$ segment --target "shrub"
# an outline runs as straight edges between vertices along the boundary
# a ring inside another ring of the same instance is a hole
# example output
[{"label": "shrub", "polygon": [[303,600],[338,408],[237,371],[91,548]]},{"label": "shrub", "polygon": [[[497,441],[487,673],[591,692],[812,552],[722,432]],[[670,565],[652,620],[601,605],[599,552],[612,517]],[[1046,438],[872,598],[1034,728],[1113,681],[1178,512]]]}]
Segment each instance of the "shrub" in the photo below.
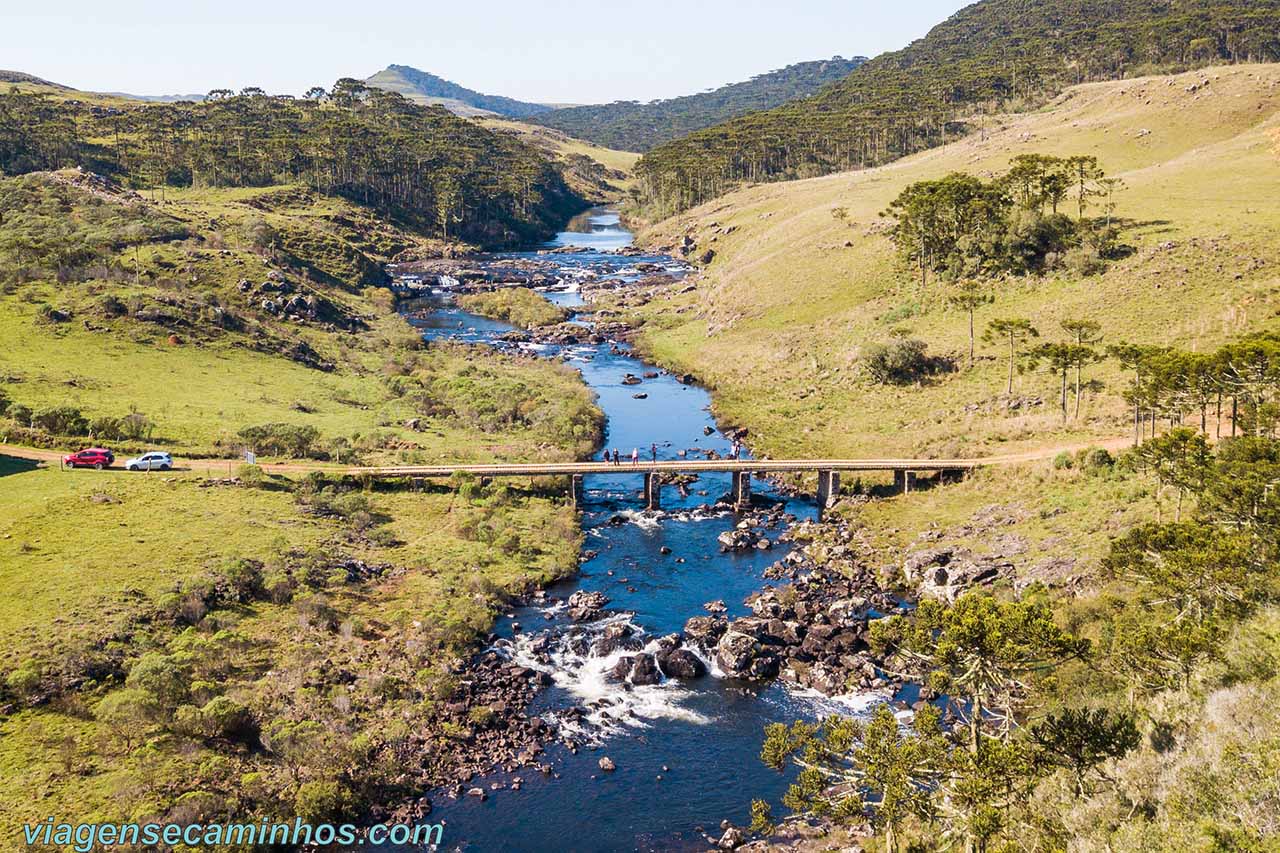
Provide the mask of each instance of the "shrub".
[{"label": "shrub", "polygon": [[1105,270],[1105,263],[1094,248],[1086,246],[1080,246],[1070,250],[1065,254],[1064,265],[1072,274],[1078,277],[1085,277],[1099,274]]},{"label": "shrub", "polygon": [[294,578],[290,574],[283,572],[274,572],[265,577],[263,583],[265,593],[272,602],[278,604],[285,604],[292,600],[296,585]]},{"label": "shrub", "polygon": [[222,569],[221,574],[230,593],[236,600],[243,603],[258,597],[264,592],[263,581],[262,564],[254,559],[229,559]]},{"label": "shrub", "polygon": [[218,738],[251,744],[257,741],[259,732],[258,726],[249,709],[242,704],[224,695],[212,699],[199,709],[200,732],[206,737]]},{"label": "shrub", "polygon": [[243,464],[238,467],[236,471],[236,477],[246,486],[252,488],[260,488],[266,483],[266,474],[261,466],[254,464]]},{"label": "shrub", "polygon": [[487,705],[478,705],[472,707],[468,713],[468,717],[471,722],[481,727],[486,727],[492,723],[496,715],[493,709]]},{"label": "shrub", "polygon": [[8,406],[6,414],[13,420],[21,425],[30,427],[32,424],[33,411],[28,407],[21,404],[12,404]]},{"label": "shrub", "polygon": [[327,597],[319,594],[314,594],[298,602],[297,606],[299,615],[303,624],[320,630],[329,631],[335,631],[340,621],[337,612],[331,606]]},{"label": "shrub", "polygon": [[89,421],[83,415],[79,409],[68,406],[61,406],[55,408],[38,412],[31,417],[31,425],[36,428],[55,435],[79,436],[88,434],[89,428]]},{"label": "shrub", "polygon": [[119,738],[128,746],[142,738],[147,730],[162,714],[162,709],[154,697],[145,690],[135,689],[125,689],[116,691],[108,695],[100,702],[95,710],[95,717],[114,731]]},{"label": "shrub", "polygon": [[137,660],[129,671],[126,681],[128,687],[145,693],[165,708],[176,708],[187,696],[187,677],[173,657],[157,652],[149,652]]},{"label": "shrub", "polygon": [[294,810],[297,817],[305,822],[320,823],[343,819],[351,809],[351,796],[337,781],[310,781],[300,785],[295,795]]},{"label": "shrub", "polygon": [[113,295],[107,295],[99,299],[97,305],[99,313],[106,318],[116,318],[124,316],[128,313],[128,309],[125,303],[120,299]]},{"label": "shrub", "polygon": [[273,423],[263,425],[246,427],[240,430],[238,434],[241,439],[256,452],[269,455],[303,458],[313,457],[316,442],[319,438],[319,432],[315,427],[281,423]]},{"label": "shrub", "polygon": [[1057,454],[1054,460],[1053,465],[1056,470],[1069,470],[1075,467],[1075,457],[1069,451],[1064,451]]},{"label": "shrub", "polygon": [[1116,461],[1112,454],[1104,448],[1097,447],[1084,450],[1081,455],[1081,469],[1089,473],[1098,473],[1111,470],[1114,466]]},{"label": "shrub", "polygon": [[40,688],[42,681],[39,665],[33,660],[28,660],[21,667],[10,672],[5,679],[5,686],[12,695],[24,701],[29,700],[37,694]]},{"label": "shrub", "polygon": [[944,369],[947,361],[927,356],[927,344],[921,340],[910,338],[898,338],[888,343],[869,344],[862,356],[862,368],[872,380],[880,384],[904,385],[919,381]]}]

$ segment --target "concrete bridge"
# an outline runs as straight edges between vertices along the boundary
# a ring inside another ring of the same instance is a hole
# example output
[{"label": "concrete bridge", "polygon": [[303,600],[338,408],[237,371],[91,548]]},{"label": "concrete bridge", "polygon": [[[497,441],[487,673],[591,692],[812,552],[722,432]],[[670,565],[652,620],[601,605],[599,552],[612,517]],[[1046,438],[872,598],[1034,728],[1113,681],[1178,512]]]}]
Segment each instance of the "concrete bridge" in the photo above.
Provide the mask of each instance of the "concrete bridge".
[{"label": "concrete bridge", "polygon": [[342,473],[352,476],[378,478],[443,479],[462,473],[481,478],[511,477],[562,476],[571,478],[571,490],[575,505],[582,501],[586,474],[612,475],[639,474],[644,476],[644,497],[647,508],[658,509],[661,505],[661,482],[663,474],[731,473],[732,479],[730,495],[734,504],[742,508],[751,500],[751,475],[796,472],[816,472],[818,476],[817,503],[825,508],[839,492],[841,474],[852,472],[894,472],[896,489],[905,493],[912,490],[918,472],[962,473],[991,463],[995,460],[965,459],[846,459],[760,460],[709,460],[693,459],[611,463],[602,461],[559,463],[480,464],[370,467],[349,469]]}]

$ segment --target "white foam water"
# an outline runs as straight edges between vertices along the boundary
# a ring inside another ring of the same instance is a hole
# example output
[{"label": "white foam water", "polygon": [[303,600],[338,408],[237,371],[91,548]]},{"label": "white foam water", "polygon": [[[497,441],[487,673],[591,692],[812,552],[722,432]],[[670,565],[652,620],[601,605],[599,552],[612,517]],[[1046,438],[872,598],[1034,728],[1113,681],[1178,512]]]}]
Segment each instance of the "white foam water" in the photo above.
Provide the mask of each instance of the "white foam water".
[{"label": "white foam water", "polygon": [[[693,694],[678,681],[659,674],[661,681],[654,685],[636,685],[615,680],[609,675],[623,657],[657,653],[659,646],[657,638],[648,637],[629,614],[610,614],[596,621],[577,625],[567,630],[553,629],[535,634],[518,634],[510,641],[500,641],[497,650],[522,666],[549,674],[555,685],[574,697],[587,713],[580,717],[558,710],[543,716],[557,726],[562,734],[595,745],[626,728],[648,728],[654,720],[677,720],[697,725],[710,724],[713,719],[682,705]],[[619,647],[603,653],[595,651],[595,644],[612,626],[625,626],[630,629],[631,648]],[[683,646],[708,663],[696,647]],[[542,646],[545,638],[547,645],[541,654],[534,649]],[[634,649],[636,640],[643,645]]]}]

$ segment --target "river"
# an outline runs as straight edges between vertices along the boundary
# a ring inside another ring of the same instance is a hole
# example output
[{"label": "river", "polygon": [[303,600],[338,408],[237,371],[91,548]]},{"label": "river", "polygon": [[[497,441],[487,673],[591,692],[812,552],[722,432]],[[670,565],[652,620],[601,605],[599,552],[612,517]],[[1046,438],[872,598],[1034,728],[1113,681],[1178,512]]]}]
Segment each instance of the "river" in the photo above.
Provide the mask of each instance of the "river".
[{"label": "river", "polygon": [[[752,798],[767,798],[781,816],[780,798],[791,778],[766,768],[758,759],[765,724],[834,713],[856,713],[872,700],[871,696],[836,700],[793,692],[778,682],[758,687],[721,678],[710,660],[711,674],[697,680],[636,687],[609,682],[604,675],[627,650],[597,655],[585,646],[613,623],[628,623],[645,644],[681,629],[689,617],[706,614],[703,603],[722,598],[731,617],[745,614],[744,598],[764,585],[763,570],[786,554],[785,544],[766,551],[721,554],[716,536],[736,525],[735,516],[694,511],[729,491],[729,475],[704,475],[683,499],[672,485],[664,488],[662,516],[641,512],[641,474],[589,476],[582,516],[586,550],[593,553],[575,579],[547,591],[561,602],[576,590],[600,591],[610,598],[610,615],[574,633],[561,605],[522,608],[500,620],[498,650],[525,665],[551,673],[553,685],[543,690],[530,711],[558,724],[562,732],[584,744],[575,754],[561,745],[550,746],[545,758],[556,770],[550,778],[531,768],[518,773],[522,788],[496,790],[487,798],[435,796],[431,819],[445,822],[445,848],[469,851],[557,851],[706,850],[704,830],[718,837],[722,818],[746,825]],[[678,451],[730,450],[730,442],[714,427],[709,394],[641,361],[619,345],[557,347],[522,344],[549,358],[561,358],[579,369],[608,417],[605,446],[648,458],[650,445],[657,443],[660,458],[675,458]],[[630,245],[631,236],[609,210],[597,209],[576,220],[548,246],[585,246],[593,251],[562,255],[508,254],[500,258],[555,258],[566,288],[547,296],[570,308],[583,304],[574,283],[584,271],[608,270],[613,278],[638,278],[635,263],[658,264],[674,271],[684,266],[666,255],[623,257],[605,253]],[[426,337],[493,343],[511,326],[471,315],[444,301],[418,324]],[[817,510],[809,500],[790,499],[786,510],[797,518],[813,517]],[[660,374],[637,385],[623,385],[624,375]],[[573,706],[587,707],[587,717],[578,720],[564,713]],[[510,776],[499,774],[473,784],[510,783]],[[534,649],[546,645],[551,663],[536,659]],[[603,773],[597,763],[606,755],[617,769]],[[755,490],[771,494],[766,484],[756,481]]]}]

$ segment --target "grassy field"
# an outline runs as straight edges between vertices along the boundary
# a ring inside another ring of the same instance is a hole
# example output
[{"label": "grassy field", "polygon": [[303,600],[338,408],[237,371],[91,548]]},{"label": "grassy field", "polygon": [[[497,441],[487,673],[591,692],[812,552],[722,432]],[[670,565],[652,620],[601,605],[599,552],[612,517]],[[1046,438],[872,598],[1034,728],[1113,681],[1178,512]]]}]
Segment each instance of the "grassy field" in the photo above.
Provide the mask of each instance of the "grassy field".
[{"label": "grassy field", "polygon": [[1014,393],[1044,401],[1010,414],[1003,405],[1005,362],[998,347],[981,346],[978,365],[915,388],[869,386],[857,364],[863,349],[903,330],[963,362],[968,348],[967,317],[946,306],[943,286],[923,288],[896,258],[881,212],[907,184],[957,171],[993,176],[1018,153],[1090,154],[1128,186],[1114,198],[1134,254],[1095,276],[1077,277],[1068,273],[1009,280],[998,285],[996,302],[977,311],[978,330],[995,317],[1028,316],[1047,340],[1061,340],[1060,320],[1081,316],[1101,322],[1105,341],[1162,342],[1200,350],[1241,332],[1274,326],[1280,291],[1280,196],[1272,191],[1280,177],[1280,70],[1273,66],[1234,66],[1168,78],[1148,78],[1076,87],[1037,112],[986,120],[986,130],[959,142],[881,168],[805,181],[750,187],[651,228],[641,236],[649,245],[675,245],[686,233],[717,254],[687,295],[664,293],[632,314],[644,324],[640,344],[666,365],[694,373],[716,390],[716,412],[730,424],[749,427],[758,450],[776,455],[985,454],[1126,434],[1125,412],[1118,394],[1124,380],[1113,362],[1089,371],[1106,388],[1086,398],[1080,422],[1061,424],[1052,375],[1020,375]]},{"label": "grassy field", "polygon": [[[580,539],[576,518],[561,490],[485,489],[464,482],[423,492],[363,490],[356,484],[264,477],[249,468],[242,486],[216,480],[231,472],[147,474],[58,470],[0,456],[0,812],[15,818],[0,830],[0,846],[17,848],[20,822],[57,814],[81,820],[267,814],[355,815],[370,805],[396,803],[408,777],[388,756],[414,743],[418,774],[446,765],[453,732],[442,733],[438,704],[453,694],[453,670],[471,653],[507,597],[576,570]],[[302,187],[167,191],[143,198],[73,171],[0,179],[0,240],[16,250],[0,264],[0,367],[0,439],[55,448],[106,442],[120,454],[158,445],[185,456],[234,457],[246,442],[240,430],[270,425],[269,436],[315,430],[307,449],[258,449],[264,458],[310,457],[337,461],[572,460],[598,442],[602,416],[576,371],[549,362],[503,356],[487,348],[422,343],[383,287],[388,260],[437,248],[354,204],[318,197]],[[40,416],[68,406],[90,421],[138,412],[151,424],[151,436],[109,441],[45,428]],[[71,263],[47,261],[61,240]],[[296,296],[315,308],[278,308]]]},{"label": "grassy field", "polygon": [[582,171],[582,177],[589,180],[591,185],[575,187],[581,190],[594,188],[597,192],[606,191],[610,197],[602,200],[614,200],[622,198],[635,182],[631,172],[640,155],[636,153],[614,150],[568,136],[556,130],[505,118],[485,117],[476,120],[483,126],[498,132],[510,133],[525,142],[546,151],[563,163],[577,157],[584,157],[600,165],[600,170]]},{"label": "grassy field", "polygon": [[[370,662],[401,648],[397,665],[422,666],[408,692],[358,698],[359,707],[331,724],[370,743],[389,736],[387,716],[418,727],[430,726],[432,704],[420,698],[448,694],[450,661],[490,625],[501,597],[574,571],[580,538],[572,510],[561,500],[510,492],[464,496],[448,491],[374,493],[366,497],[384,537],[357,536],[349,520],[310,514],[283,480],[266,489],[206,485],[198,475],[135,476],[40,469],[0,459],[0,587],[6,592],[0,614],[0,668],[8,675],[21,669],[52,680],[95,652],[116,658],[127,672],[147,652],[192,662],[196,673],[213,666],[209,644],[234,642],[236,661],[221,671],[216,692],[271,718],[324,719],[328,710],[311,708],[311,692],[288,686],[328,678],[313,669],[321,660],[363,660],[362,680],[392,664]],[[13,818],[2,830],[7,843],[16,844],[17,821],[57,814],[83,819],[125,819],[169,812],[183,796],[249,797],[241,775],[256,772],[276,795],[288,799],[299,782],[269,753],[247,754],[212,742],[175,735],[169,726],[140,720],[130,744],[98,708],[119,686],[107,677],[26,710],[11,703],[0,721],[0,811]],[[174,589],[191,589],[232,561],[251,560],[271,568],[343,559],[387,567],[370,580],[319,580],[313,593],[304,582],[290,601],[255,600],[213,608],[189,630],[157,615]],[[319,747],[302,779],[325,776]],[[333,628],[312,624],[319,599]]]},{"label": "grassy field", "polygon": [[[433,405],[429,415],[417,390],[422,384],[451,385],[450,394],[465,384],[478,412],[499,400],[466,376],[478,369],[522,385],[527,398],[541,393],[587,399],[578,378],[554,365],[503,358],[487,350],[446,347],[423,351],[412,328],[395,313],[391,294],[382,287],[382,264],[401,253],[430,250],[424,242],[350,204],[317,197],[297,186],[264,189],[170,191],[154,202],[113,195],[95,205],[78,190],[68,190],[82,216],[96,222],[102,208],[125,224],[140,209],[189,235],[114,251],[103,263],[109,277],[59,283],[41,278],[7,284],[0,293],[0,333],[12,343],[0,355],[0,374],[7,397],[35,411],[73,405],[90,418],[141,412],[155,425],[151,443],[188,455],[235,456],[243,427],[274,422],[313,428],[324,438],[363,447],[371,458],[491,459],[545,445],[549,435],[511,423],[493,431],[483,420]],[[262,310],[263,300],[285,298],[255,290],[274,276],[318,303],[347,330],[324,318],[302,322]],[[301,346],[333,369],[319,369],[288,355]],[[70,318],[60,323],[46,319],[51,308]],[[110,298],[118,307],[110,313],[103,307]],[[22,178],[39,186],[46,178]]]}]

